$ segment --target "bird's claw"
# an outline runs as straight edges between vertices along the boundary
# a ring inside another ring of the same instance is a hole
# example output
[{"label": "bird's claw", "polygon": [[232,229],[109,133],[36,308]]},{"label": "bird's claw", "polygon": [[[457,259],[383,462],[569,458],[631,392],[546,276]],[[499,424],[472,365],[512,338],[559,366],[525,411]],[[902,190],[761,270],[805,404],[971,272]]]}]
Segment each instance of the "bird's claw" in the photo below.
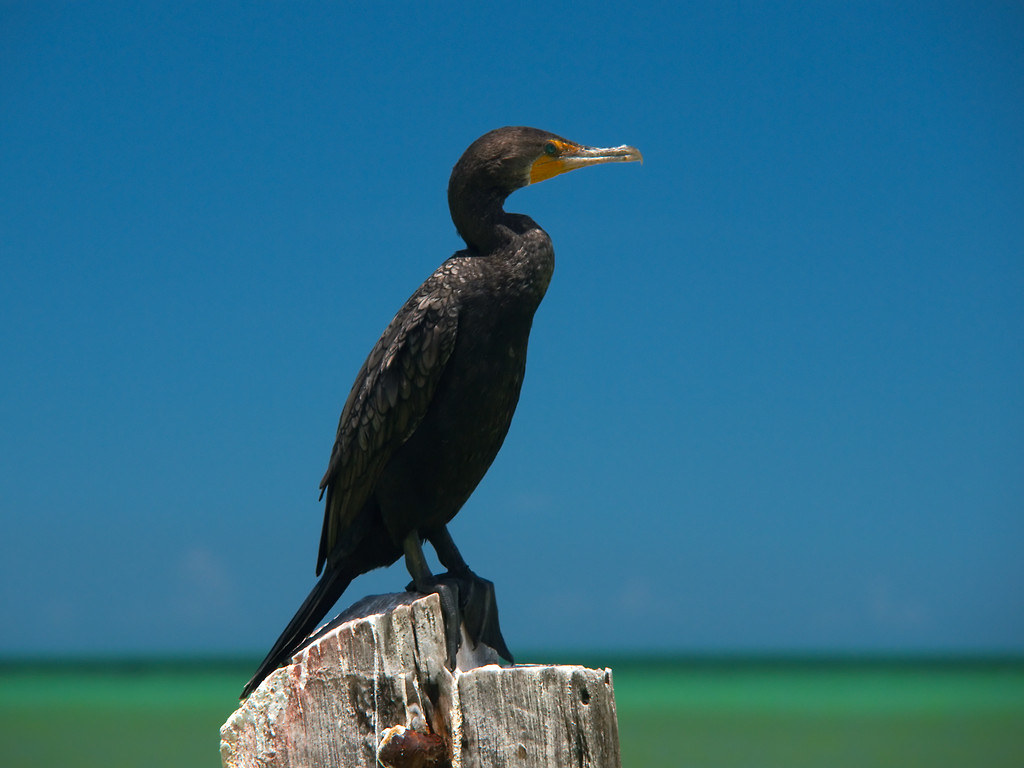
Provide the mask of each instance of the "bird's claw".
[{"label": "bird's claw", "polygon": [[514,660],[502,635],[499,622],[494,584],[467,569],[463,572],[443,574],[440,578],[454,580],[458,585],[459,607],[468,637],[473,643],[474,647],[482,643],[492,648],[503,658],[514,664]]},{"label": "bird's claw", "polygon": [[412,582],[406,589],[424,594],[435,593],[439,595],[444,620],[449,669],[456,669],[458,649],[461,643],[460,626],[465,626],[466,633],[474,649],[482,643],[493,649],[503,658],[514,664],[514,660],[501,633],[494,586],[491,581],[481,578],[468,569],[451,571],[431,579],[429,584],[418,585]]}]

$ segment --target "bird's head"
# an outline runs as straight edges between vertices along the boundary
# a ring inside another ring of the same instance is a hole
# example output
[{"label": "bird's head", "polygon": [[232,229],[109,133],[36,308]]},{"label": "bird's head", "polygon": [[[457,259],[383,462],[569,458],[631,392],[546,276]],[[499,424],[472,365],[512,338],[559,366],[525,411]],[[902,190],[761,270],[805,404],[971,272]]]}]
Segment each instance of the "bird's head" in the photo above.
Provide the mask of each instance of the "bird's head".
[{"label": "bird's head", "polygon": [[495,235],[494,220],[503,214],[503,204],[507,196],[517,189],[575,169],[602,163],[639,161],[643,158],[638,150],[629,146],[597,148],[583,146],[546,131],[527,127],[504,127],[486,133],[470,145],[453,169],[448,188],[448,200],[453,220],[460,235],[472,247],[485,248]]},{"label": "bird's head", "polygon": [[496,129],[485,134],[470,145],[453,169],[450,187],[471,188],[499,193],[503,198],[516,189],[551,178],[562,173],[591,165],[612,162],[642,161],[641,152],[630,146],[598,148],[581,145],[549,132],[530,127],[516,126]]}]

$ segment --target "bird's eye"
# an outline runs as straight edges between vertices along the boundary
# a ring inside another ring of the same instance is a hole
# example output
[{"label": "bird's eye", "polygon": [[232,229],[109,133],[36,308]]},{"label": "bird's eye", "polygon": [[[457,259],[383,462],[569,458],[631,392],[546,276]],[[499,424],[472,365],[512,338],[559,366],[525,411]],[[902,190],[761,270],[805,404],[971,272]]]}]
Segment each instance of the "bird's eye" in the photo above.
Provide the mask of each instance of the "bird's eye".
[{"label": "bird's eye", "polygon": [[557,153],[557,149],[556,145],[552,142],[547,142],[544,148],[544,152],[549,156],[553,156]]}]

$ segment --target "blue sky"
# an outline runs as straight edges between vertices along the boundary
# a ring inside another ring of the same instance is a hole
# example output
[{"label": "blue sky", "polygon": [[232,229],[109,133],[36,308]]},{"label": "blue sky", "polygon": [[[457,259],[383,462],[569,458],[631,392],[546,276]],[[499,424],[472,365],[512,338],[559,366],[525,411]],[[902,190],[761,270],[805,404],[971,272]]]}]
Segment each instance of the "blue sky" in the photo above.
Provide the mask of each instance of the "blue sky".
[{"label": "blue sky", "polygon": [[[417,3],[30,4],[0,6],[0,360],[0,613],[0,653],[262,653],[312,585],[322,510],[316,495],[342,404],[363,358],[408,293],[460,244],[447,213],[445,191],[452,163],[478,134],[505,124],[536,125],[589,145],[635,144],[646,163],[592,168],[515,193],[507,207],[532,215],[554,238],[556,276],[534,324],[526,384],[509,438],[491,471],[451,528],[468,562],[497,584],[505,635],[513,649],[976,652],[1024,650],[1024,38],[1024,13],[1017,4],[708,3],[587,6],[450,4],[442,14]],[[344,599],[401,588],[408,579],[401,565],[357,580]]]}]

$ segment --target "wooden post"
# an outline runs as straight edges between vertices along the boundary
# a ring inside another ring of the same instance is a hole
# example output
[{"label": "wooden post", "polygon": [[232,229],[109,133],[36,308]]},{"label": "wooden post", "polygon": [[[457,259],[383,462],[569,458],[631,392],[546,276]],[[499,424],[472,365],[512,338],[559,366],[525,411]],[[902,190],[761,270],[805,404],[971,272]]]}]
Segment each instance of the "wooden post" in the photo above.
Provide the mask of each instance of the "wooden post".
[{"label": "wooden post", "polygon": [[523,665],[503,668],[493,663],[495,652],[483,646],[470,655],[464,638],[455,674],[446,669],[443,623],[438,596],[403,593],[361,601],[294,657],[291,664],[272,673],[221,728],[221,755],[224,768],[347,768],[385,766],[392,768],[470,768],[582,766],[588,768],[621,768],[611,671],[572,666]]}]

